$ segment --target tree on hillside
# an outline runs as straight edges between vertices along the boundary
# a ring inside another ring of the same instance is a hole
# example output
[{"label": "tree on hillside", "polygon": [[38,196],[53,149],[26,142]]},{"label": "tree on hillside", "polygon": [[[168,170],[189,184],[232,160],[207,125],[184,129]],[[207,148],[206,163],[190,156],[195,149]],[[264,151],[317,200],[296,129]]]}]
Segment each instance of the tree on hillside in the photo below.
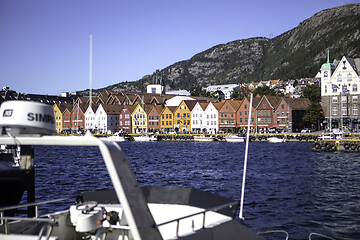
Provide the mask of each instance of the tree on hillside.
[{"label": "tree on hillside", "polygon": [[307,98],[313,103],[319,103],[321,100],[321,90],[320,86],[313,84],[311,85],[309,85],[303,89],[302,88],[301,95],[302,97]]},{"label": "tree on hillside", "polygon": [[231,94],[230,97],[231,99],[236,100],[242,100],[244,97],[249,96],[250,96],[250,90],[248,88],[242,87],[238,90],[234,89]]},{"label": "tree on hillside", "polygon": [[194,87],[192,87],[190,91],[192,97],[193,96],[209,97],[210,97],[210,94],[205,90],[201,88],[203,87],[197,86]]},{"label": "tree on hillside", "polygon": [[319,127],[319,123],[322,123],[324,119],[323,109],[322,108],[319,102],[312,102],[310,106],[306,109],[305,113],[302,119],[303,120],[306,127],[313,127],[317,128]]},{"label": "tree on hillside", "polygon": [[270,95],[275,96],[277,95],[274,89],[272,89],[267,86],[263,86],[261,87],[257,87],[253,92],[253,96],[256,96],[257,94],[262,95]]}]

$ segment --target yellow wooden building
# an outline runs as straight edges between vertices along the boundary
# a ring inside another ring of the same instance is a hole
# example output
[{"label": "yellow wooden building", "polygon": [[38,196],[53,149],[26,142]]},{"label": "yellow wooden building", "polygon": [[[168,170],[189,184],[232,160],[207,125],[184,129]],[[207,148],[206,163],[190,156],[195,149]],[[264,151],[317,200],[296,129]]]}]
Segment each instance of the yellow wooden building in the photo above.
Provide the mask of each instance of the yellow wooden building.
[{"label": "yellow wooden building", "polygon": [[165,107],[160,114],[160,127],[163,132],[167,132],[174,131],[174,112],[176,108],[176,106],[168,106],[170,107]]},{"label": "yellow wooden building", "polygon": [[132,121],[132,133],[143,133],[147,132],[147,115],[145,111],[141,106],[139,103],[135,108],[133,112],[131,113]]},{"label": "yellow wooden building", "polygon": [[[63,132],[64,129],[70,127],[64,125],[64,112],[67,111],[68,111],[68,115],[71,113],[73,105],[71,104],[58,104],[56,103],[52,106],[53,108],[55,120],[56,131],[58,134]],[[66,124],[69,125],[69,124],[70,123]]]},{"label": "yellow wooden building", "polygon": [[183,100],[177,107],[174,112],[174,130],[178,132],[183,133],[190,132],[191,130],[191,112],[197,102],[196,100]]}]

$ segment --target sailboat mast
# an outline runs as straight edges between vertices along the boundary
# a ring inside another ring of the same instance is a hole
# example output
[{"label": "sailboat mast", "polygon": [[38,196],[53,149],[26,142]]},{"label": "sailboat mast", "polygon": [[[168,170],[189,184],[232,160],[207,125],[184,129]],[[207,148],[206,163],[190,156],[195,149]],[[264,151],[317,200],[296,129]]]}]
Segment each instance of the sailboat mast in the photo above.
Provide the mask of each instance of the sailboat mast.
[{"label": "sailboat mast", "polygon": [[240,209],[239,218],[243,220],[244,220],[243,213],[244,196],[245,190],[245,186],[246,172],[247,166],[248,150],[249,142],[250,128],[252,109],[253,95],[251,92],[250,100],[250,104],[248,114],[248,125],[246,137],[246,144],[244,162],[243,172],[242,187],[241,198]]},{"label": "sailboat mast", "polygon": [[89,56],[89,104],[91,109],[92,105],[92,35],[90,35],[90,48],[89,53],[90,51]]}]

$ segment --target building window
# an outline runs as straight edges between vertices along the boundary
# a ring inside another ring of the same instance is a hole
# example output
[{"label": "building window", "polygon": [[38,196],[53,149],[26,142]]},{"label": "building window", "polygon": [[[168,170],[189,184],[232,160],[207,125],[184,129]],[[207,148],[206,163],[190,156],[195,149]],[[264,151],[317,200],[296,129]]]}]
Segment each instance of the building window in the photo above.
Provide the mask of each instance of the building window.
[{"label": "building window", "polygon": [[352,81],[352,74],[350,73],[348,73],[347,77],[347,81]]},{"label": "building window", "polygon": [[347,103],[347,96],[342,96],[341,101],[343,103]]},{"label": "building window", "polygon": [[337,107],[333,107],[332,111],[332,115],[338,115],[338,112]]},{"label": "building window", "polygon": [[325,89],[324,90],[326,94],[327,92],[327,85],[325,85]]},{"label": "building window", "polygon": [[358,107],[355,105],[354,105],[352,110],[352,114],[356,116],[358,115]]},{"label": "building window", "polygon": [[342,115],[347,115],[347,107],[346,106],[342,106]]},{"label": "building window", "polygon": [[328,71],[324,71],[324,77],[328,77]]},{"label": "building window", "polygon": [[352,98],[352,102],[355,103],[359,102],[358,101],[358,96],[353,96]]},{"label": "building window", "polygon": [[353,92],[357,92],[358,91],[357,86],[357,84],[353,84],[352,88]]},{"label": "building window", "polygon": [[245,104],[244,107],[244,109],[247,109],[247,104]]},{"label": "building window", "polygon": [[342,80],[342,75],[340,74],[338,74],[337,79],[338,82],[341,82]]},{"label": "building window", "polygon": [[338,101],[337,97],[332,97],[332,103],[338,103]]}]

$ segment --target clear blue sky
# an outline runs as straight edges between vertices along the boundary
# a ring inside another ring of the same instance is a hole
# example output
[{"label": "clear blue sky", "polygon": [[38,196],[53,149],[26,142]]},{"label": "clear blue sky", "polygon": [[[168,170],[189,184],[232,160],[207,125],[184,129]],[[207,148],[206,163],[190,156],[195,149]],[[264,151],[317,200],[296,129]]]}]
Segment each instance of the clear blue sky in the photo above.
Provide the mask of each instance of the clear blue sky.
[{"label": "clear blue sky", "polygon": [[282,0],[254,0],[250,1],[236,0],[127,0],[0,0],[0,87],[7,86],[20,93],[59,94],[65,91],[70,92],[89,88],[89,35],[93,34],[93,88],[95,89],[125,81],[135,81],[148,74],[152,74],[156,69],[162,69],[178,61],[189,59],[194,55],[216,45],[247,38],[277,36],[295,27],[302,21],[325,9],[360,1],[348,0],[304,0],[300,1]]}]

